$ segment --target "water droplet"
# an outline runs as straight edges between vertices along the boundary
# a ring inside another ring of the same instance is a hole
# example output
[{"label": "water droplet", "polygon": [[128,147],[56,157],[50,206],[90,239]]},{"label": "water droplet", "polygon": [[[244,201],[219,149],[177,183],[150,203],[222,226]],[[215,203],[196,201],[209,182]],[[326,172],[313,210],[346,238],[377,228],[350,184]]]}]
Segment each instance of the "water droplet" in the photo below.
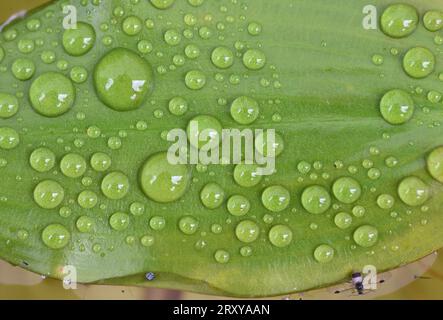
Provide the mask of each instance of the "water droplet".
[{"label": "water droplet", "polygon": [[39,114],[49,117],[56,117],[65,113],[73,106],[75,98],[75,90],[71,81],[63,75],[58,73],[51,72],[40,75],[31,85],[29,94],[32,105]]},{"label": "water droplet", "polygon": [[11,70],[13,74],[18,80],[25,81],[31,79],[35,72],[35,65],[31,60],[27,59],[22,59],[22,58],[14,61],[12,65]]},{"label": "water droplet", "polygon": [[353,236],[354,240],[359,246],[367,248],[375,245],[378,239],[378,230],[374,227],[369,225],[365,225],[360,227],[354,232]]},{"label": "water droplet", "polygon": [[241,248],[240,251],[241,256],[246,257],[247,257],[251,256],[253,251],[251,247],[247,246],[245,246]]},{"label": "water droplet", "polygon": [[227,251],[223,250],[219,250],[215,253],[214,257],[217,262],[221,264],[223,264],[228,263],[230,259],[230,255]]},{"label": "water droplet", "polygon": [[82,22],[78,22],[76,28],[65,29],[62,42],[64,48],[69,55],[76,56],[81,56],[85,54],[91,50],[95,44],[96,36],[94,28],[89,24]]},{"label": "water droplet", "polygon": [[443,13],[439,11],[428,11],[424,16],[423,20],[425,28],[431,32],[435,32],[441,30],[443,27]]},{"label": "water droplet", "polygon": [[64,198],[65,193],[63,187],[58,183],[54,181],[50,180],[46,180],[39,183],[34,190],[34,200],[41,208],[46,209],[53,209],[60,205]]},{"label": "water droplet", "polygon": [[200,194],[200,198],[204,206],[210,209],[214,209],[219,208],[222,204],[224,200],[225,196],[224,190],[217,184],[215,183],[208,183],[202,190]]},{"label": "water droplet", "polygon": [[154,244],[155,240],[156,239],[152,236],[150,235],[146,235],[142,237],[140,241],[143,246],[146,247],[150,247]]},{"label": "water droplet", "polygon": [[243,96],[234,100],[231,107],[231,115],[234,120],[238,123],[243,125],[247,125],[251,124],[256,121],[259,115],[260,111],[258,102],[249,97]]},{"label": "water droplet", "polygon": [[427,168],[432,177],[438,181],[442,183],[443,183],[443,147],[439,147],[432,151],[427,158]]},{"label": "water droplet", "polygon": [[170,7],[174,4],[175,0],[150,0],[150,1],[154,7],[156,7],[158,9],[166,9]]},{"label": "water droplet", "polygon": [[18,146],[19,142],[20,144],[20,139],[19,135],[16,130],[13,129],[8,127],[0,127],[0,149],[9,150],[13,149]]},{"label": "water droplet", "polygon": [[261,196],[263,206],[267,209],[273,212],[279,212],[285,210],[289,206],[290,200],[290,195],[289,191],[285,188],[281,186],[272,186],[265,189]]},{"label": "water droplet", "polygon": [[273,227],[272,227],[270,231],[268,236],[270,241],[274,246],[282,248],[287,246],[292,242],[293,234],[290,228],[284,225],[277,225]]},{"label": "water droplet", "polygon": [[103,180],[101,185],[101,189],[104,195],[108,198],[114,200],[118,200],[124,198],[128,192],[130,187],[129,181],[126,175],[120,172],[112,172],[106,176]]},{"label": "water droplet", "polygon": [[142,22],[138,17],[134,16],[129,16],[124,20],[122,24],[122,28],[124,33],[130,36],[132,36],[136,35],[140,33],[143,27],[143,23]]},{"label": "water droplet", "polygon": [[88,72],[85,68],[80,66],[75,66],[77,67],[73,67],[70,72],[70,77],[72,81],[78,84],[84,83],[87,80],[88,76]]},{"label": "water droplet", "polygon": [[90,162],[91,166],[95,171],[99,172],[103,172],[109,169],[111,165],[112,161],[108,154],[102,153],[95,153],[91,158]]},{"label": "water droplet", "polygon": [[6,119],[11,117],[15,115],[18,111],[19,107],[19,103],[17,98],[14,96],[9,94],[1,93],[0,94],[0,118]]},{"label": "water droplet", "polygon": [[358,218],[360,218],[364,216],[366,212],[366,209],[362,206],[355,206],[352,210],[353,215]]},{"label": "water droplet", "polygon": [[113,109],[120,112],[134,110],[140,107],[143,103],[145,99],[151,92],[153,88],[153,72],[150,64],[135,53],[127,49],[122,48],[118,48],[111,51],[101,58],[94,71],[94,82],[99,98],[104,104]]},{"label": "water droplet", "polygon": [[435,66],[435,57],[433,53],[429,50],[425,48],[420,47],[416,47],[409,50],[406,54],[403,61],[403,66],[406,73],[410,76],[417,79],[424,78],[431,74],[434,70]]},{"label": "water droplet", "polygon": [[98,200],[97,196],[93,191],[85,190],[80,193],[78,197],[78,203],[81,207],[86,209],[90,209],[94,208],[97,204]]},{"label": "water droplet", "polygon": [[231,197],[230,197],[227,204],[227,208],[230,214],[234,215],[235,216],[242,216],[246,215],[249,211],[251,206],[249,201],[246,197],[239,195],[235,195]]},{"label": "water droplet", "polygon": [[107,144],[110,149],[113,150],[117,150],[121,148],[122,144],[122,139],[121,141],[120,137],[110,137],[108,140]]},{"label": "water droplet", "polygon": [[258,225],[254,222],[250,220],[246,220],[239,223],[236,228],[235,233],[238,239],[242,242],[246,243],[250,243],[254,242],[258,238],[260,231],[260,229]]},{"label": "water droplet", "polygon": [[94,230],[95,223],[93,219],[87,216],[81,216],[76,222],[76,226],[80,233],[89,233]]},{"label": "water droplet", "polygon": [[[199,115],[190,121],[187,128],[187,132],[188,138],[192,146],[199,148],[201,148],[206,145],[216,145],[215,142],[221,142],[222,132],[223,127],[220,122],[215,118],[211,116],[203,115]],[[202,132],[204,132],[206,136],[206,139],[201,139]],[[190,125],[195,124],[199,127],[198,128],[194,128]]]},{"label": "water droplet", "polygon": [[114,230],[119,231],[125,230],[129,225],[130,222],[130,218],[128,214],[120,212],[116,212],[110,217],[109,221],[110,225]]},{"label": "water droplet", "polygon": [[189,168],[185,165],[174,165],[169,162],[167,153],[160,153],[150,157],[144,165],[140,177],[141,186],[146,196],[155,201],[162,203],[167,203],[176,201],[182,197],[186,192],[191,178],[190,175]]},{"label": "water droplet", "polygon": [[416,177],[408,177],[401,181],[398,187],[398,194],[401,200],[408,205],[413,207],[423,205],[429,198],[430,194],[430,190],[428,185],[420,179]]},{"label": "water droplet", "polygon": [[169,110],[173,115],[180,116],[184,115],[188,110],[188,103],[184,98],[180,97],[176,97],[172,99],[171,99],[169,103]]},{"label": "water droplet", "polygon": [[164,39],[167,44],[171,46],[176,46],[180,44],[182,38],[180,33],[176,30],[174,30],[170,29],[172,30],[167,30],[164,35]]},{"label": "water droplet", "polygon": [[384,57],[382,55],[376,54],[372,56],[372,62],[376,65],[378,66],[383,64],[384,62]]},{"label": "water droplet", "polygon": [[33,169],[39,172],[48,172],[54,167],[56,159],[55,160],[55,155],[52,151],[47,148],[39,148],[35,150],[31,153],[30,160],[30,164]]},{"label": "water droplet", "polygon": [[253,187],[257,185],[261,182],[263,176],[258,174],[258,172],[259,166],[255,164],[239,164],[235,167],[234,172],[234,179],[238,185],[247,188]]},{"label": "water droplet", "polygon": [[266,57],[264,53],[260,50],[256,49],[250,49],[245,52],[243,56],[243,62],[246,68],[250,69],[251,70],[259,70],[261,69],[265,66],[266,62]]},{"label": "water droplet", "polygon": [[155,216],[151,218],[149,224],[152,229],[156,231],[160,231],[164,229],[166,226],[166,221],[164,217],[159,216]]},{"label": "water droplet", "polygon": [[234,62],[234,56],[233,52],[229,49],[225,47],[218,47],[214,49],[212,53],[211,58],[212,61],[215,66],[221,69],[226,69],[232,66]]},{"label": "water droplet", "polygon": [[306,174],[310,172],[311,170],[311,164],[305,161],[301,161],[297,166],[298,171],[302,174]]},{"label": "water droplet", "polygon": [[352,222],[353,220],[351,215],[342,211],[335,216],[334,221],[337,227],[341,229],[345,229],[349,228],[352,224]]},{"label": "water droplet", "polygon": [[248,26],[248,33],[253,36],[257,36],[258,35],[262,32],[262,28],[261,24],[260,24],[256,22],[251,22]]},{"label": "water droplet", "polygon": [[57,224],[51,224],[44,229],[42,233],[42,240],[45,244],[47,246],[52,249],[61,249],[65,247],[69,243],[70,239],[70,233],[63,225]]},{"label": "water droplet", "polygon": [[206,77],[204,73],[200,71],[196,70],[192,70],[187,73],[185,79],[185,83],[188,88],[192,90],[199,90],[203,88],[206,84]]},{"label": "water droplet", "polygon": [[199,223],[195,218],[190,216],[186,216],[186,217],[181,218],[179,222],[179,228],[184,234],[188,235],[192,235],[196,233],[198,229],[199,225]]},{"label": "water droplet", "polygon": [[410,5],[404,4],[396,4],[388,7],[384,12],[381,18],[381,27],[384,33],[389,36],[396,38],[400,38],[405,37],[409,35],[414,32],[419,22],[419,17],[416,9]]},{"label": "water droplet", "polygon": [[335,182],[333,186],[333,192],[336,198],[340,201],[346,204],[351,204],[355,202],[360,198],[361,194],[361,188],[359,183],[355,179],[348,177],[342,177]]},{"label": "water droplet", "polygon": [[398,164],[398,160],[394,157],[388,157],[387,159],[386,157],[385,163],[387,167],[392,168],[394,167]]},{"label": "water droplet", "polygon": [[144,214],[145,212],[145,206],[143,203],[137,202],[135,202],[130,205],[130,212],[135,216],[140,216]]},{"label": "water droplet", "polygon": [[80,155],[76,154],[68,154],[63,157],[63,158],[60,163],[60,168],[63,174],[68,177],[71,178],[76,178],[80,177],[85,173],[87,166],[85,159]]},{"label": "water droplet", "polygon": [[310,213],[315,214],[319,214],[323,213],[327,211],[331,205],[331,198],[328,191],[324,187],[320,186],[312,186],[305,189],[302,195],[301,200],[303,207]]},{"label": "water droplet", "polygon": [[382,209],[392,209],[395,203],[395,198],[390,195],[386,194],[382,194],[377,198],[377,202],[378,206]]},{"label": "water droplet", "polygon": [[[268,131],[259,134],[255,139],[255,147],[258,152],[262,155],[266,157],[266,156],[271,155],[272,150],[268,150]],[[271,146],[273,150],[273,155],[274,153],[275,157],[279,156],[284,150],[285,144],[284,146],[284,141],[280,134],[276,133],[275,134],[275,140]]]},{"label": "water droplet", "polygon": [[411,119],[413,115],[415,107],[414,106],[414,102],[410,95],[406,91],[396,89],[388,92],[384,95],[380,103],[380,110],[383,117],[387,122],[394,125],[401,124],[405,123]]},{"label": "water droplet", "polygon": [[314,252],[314,257],[317,262],[322,263],[327,263],[333,260],[334,256],[334,250],[331,246],[327,245],[321,245],[317,247]]},{"label": "water droplet", "polygon": [[195,45],[191,44],[187,46],[186,45],[185,51],[185,55],[190,59],[195,59],[199,57],[200,55],[200,49]]}]

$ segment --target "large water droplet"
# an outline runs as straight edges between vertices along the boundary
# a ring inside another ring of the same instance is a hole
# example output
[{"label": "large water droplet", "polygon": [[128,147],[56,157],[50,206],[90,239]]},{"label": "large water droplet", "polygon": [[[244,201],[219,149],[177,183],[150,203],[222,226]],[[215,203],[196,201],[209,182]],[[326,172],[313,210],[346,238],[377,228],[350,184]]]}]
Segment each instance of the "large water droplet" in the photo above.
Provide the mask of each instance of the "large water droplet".
[{"label": "large water droplet", "polygon": [[258,174],[258,172],[259,166],[255,164],[239,164],[235,167],[234,172],[234,179],[238,185],[247,188],[253,187],[257,185],[261,182],[263,176]]},{"label": "large water droplet", "polygon": [[50,149],[46,148],[39,148],[35,150],[31,153],[30,160],[30,164],[33,169],[39,172],[47,172],[51,170],[54,166],[56,160],[55,155]]},{"label": "large water droplet", "polygon": [[[205,115],[199,115],[190,121],[187,127],[187,132],[188,138],[190,142],[194,147],[201,148],[206,145],[216,145],[216,141],[220,142],[222,137],[222,130],[223,128],[220,122],[215,118],[211,116]],[[205,136],[206,134],[206,139],[200,139],[203,132]],[[194,127],[191,125],[196,125],[199,127]]]},{"label": "large water droplet", "polygon": [[405,203],[410,206],[418,206],[422,205],[429,199],[430,191],[429,186],[424,182],[420,179],[416,177],[408,177],[401,181],[398,187],[398,194],[401,200]]},{"label": "large water droplet", "polygon": [[227,204],[227,208],[230,214],[234,215],[235,216],[242,216],[246,215],[249,211],[251,206],[249,201],[246,197],[239,195],[235,195],[231,197],[230,197]]},{"label": "large water droplet", "polygon": [[331,261],[334,257],[334,250],[331,246],[323,244],[317,247],[314,252],[314,258],[320,263],[327,263]]},{"label": "large water droplet", "polygon": [[398,38],[406,37],[407,36],[414,32],[419,22],[419,17],[416,9],[410,5],[404,4],[396,4],[388,7],[384,12],[381,18],[381,27],[384,33],[391,37]]},{"label": "large water droplet", "polygon": [[101,185],[101,189],[104,195],[108,198],[114,200],[118,200],[124,198],[128,192],[130,187],[129,181],[126,175],[120,172],[112,172],[106,176],[103,180]]},{"label": "large water droplet", "polygon": [[433,53],[428,49],[420,47],[415,47],[417,48],[410,49],[406,54],[403,61],[403,66],[406,73],[410,76],[414,78],[425,78],[433,72],[435,68],[435,57]]},{"label": "large water droplet", "polygon": [[228,263],[230,259],[230,255],[227,251],[223,250],[219,250],[215,253],[214,257],[217,262],[221,264],[223,264]]},{"label": "large water droplet", "polygon": [[153,75],[152,68],[149,63],[130,50],[122,48],[117,48],[106,54],[98,63],[94,71],[94,81],[98,96],[103,103],[109,107],[117,111],[128,111],[136,109],[141,106],[145,99],[151,92],[153,88]]},{"label": "large water droplet", "polygon": [[343,212],[339,213],[335,216],[334,221],[337,227],[341,229],[345,229],[349,228],[352,224],[352,220],[353,220],[351,215],[347,213]]},{"label": "large water droplet", "polygon": [[268,235],[270,241],[274,246],[282,248],[288,246],[292,241],[293,235],[292,230],[288,227],[284,225],[277,225],[273,227],[272,227]]},{"label": "large water droplet", "polygon": [[236,228],[235,233],[237,237],[241,242],[248,243],[254,242],[258,238],[260,231],[260,229],[258,225],[254,222],[250,220],[246,220],[239,223]]},{"label": "large water droplet", "polygon": [[93,191],[85,190],[80,193],[78,197],[78,203],[81,207],[86,209],[90,209],[94,208],[97,204],[98,200],[97,196]]},{"label": "large water droplet", "polygon": [[69,243],[70,239],[70,233],[63,225],[57,224],[51,224],[44,229],[42,233],[42,240],[49,248],[54,249],[61,249],[65,247]]},{"label": "large water droplet", "polygon": [[46,180],[39,183],[34,190],[34,199],[37,205],[44,209],[53,209],[60,205],[64,198],[64,190],[62,186],[58,183],[54,181],[50,180]]},{"label": "large water droplet", "polygon": [[424,25],[429,31],[434,32],[441,30],[443,27],[443,13],[439,11],[427,11],[423,18]]},{"label": "large water droplet", "polygon": [[9,94],[1,93],[0,94],[0,118],[6,119],[11,117],[15,115],[18,111],[19,107],[19,103],[17,98],[14,96]]},{"label": "large water droplet", "polygon": [[265,208],[273,212],[279,212],[285,210],[289,206],[290,200],[290,195],[289,191],[285,188],[281,186],[271,186],[264,190],[261,198],[263,204]]},{"label": "large water droplet", "polygon": [[66,29],[63,34],[63,46],[67,53],[73,56],[80,56],[85,54],[90,51],[93,47],[95,43],[96,38],[96,34],[94,28],[89,24],[82,22],[77,22],[77,28]]},{"label": "large water droplet", "polygon": [[65,113],[73,106],[76,96],[74,87],[71,81],[63,75],[58,73],[50,72],[38,77],[31,85],[29,94],[32,105],[36,111],[42,115],[49,117],[56,117]]},{"label": "large water droplet", "polygon": [[19,135],[16,130],[13,129],[8,127],[1,127],[0,130],[0,149],[9,150],[13,149],[18,146],[19,142],[20,144],[20,139]]},{"label": "large water droplet", "polygon": [[401,124],[405,123],[411,119],[414,113],[414,102],[410,95],[406,91],[396,89],[388,92],[384,95],[380,103],[380,110],[383,117],[387,122],[394,125]]},{"label": "large water droplet", "polygon": [[438,147],[440,148],[437,148],[431,152],[427,159],[427,167],[429,172],[433,178],[442,183],[443,183],[443,147]]},{"label": "large water droplet", "polygon": [[247,68],[251,70],[259,70],[261,69],[265,66],[266,62],[266,57],[264,53],[260,50],[256,49],[250,49],[244,53],[243,58],[243,62],[246,68]]},{"label": "large water droplet", "polygon": [[234,56],[233,52],[229,49],[225,47],[217,47],[217,48],[213,50],[211,57],[213,64],[217,67],[221,69],[226,69],[232,66],[234,62]]},{"label": "large water droplet", "polygon": [[141,186],[145,194],[150,198],[155,201],[162,203],[174,202],[181,198],[187,190],[190,179],[190,173],[188,167],[185,165],[174,165],[169,162],[168,159],[167,153],[159,153],[148,159],[141,172],[140,179]]},{"label": "large water droplet", "polygon": [[93,231],[95,224],[94,220],[91,218],[87,216],[82,216],[77,219],[76,224],[77,229],[82,233],[89,233]]},{"label": "large water droplet", "polygon": [[208,183],[202,190],[200,194],[200,198],[204,206],[210,209],[214,209],[219,208],[222,204],[224,200],[225,196],[225,192],[224,191],[218,184],[214,183]]},{"label": "large water droplet", "polygon": [[110,225],[114,230],[119,231],[125,230],[129,225],[130,221],[130,218],[128,214],[120,212],[116,212],[111,216],[109,221]]},{"label": "large water droplet", "polygon": [[179,222],[179,228],[184,234],[188,235],[192,235],[196,233],[198,229],[199,225],[199,223],[195,218],[190,216],[186,216],[186,217],[181,218]]},{"label": "large water droplet", "polygon": [[103,172],[109,169],[111,165],[112,161],[109,155],[108,155],[104,153],[95,153],[91,158],[90,162],[91,166],[94,170],[99,172]]},{"label": "large water droplet", "polygon": [[35,66],[34,62],[28,59],[22,59],[22,58],[14,61],[13,66],[12,64],[11,70],[13,74],[18,80],[25,81],[31,79],[35,72]]},{"label": "large water droplet", "polygon": [[260,112],[258,102],[249,97],[243,96],[234,100],[231,107],[231,115],[236,122],[240,124],[246,125],[251,124],[258,118]]},{"label": "large water droplet", "polygon": [[320,214],[326,212],[329,208],[331,204],[331,198],[329,193],[324,187],[320,186],[311,186],[304,190],[301,199],[302,204],[305,209],[309,212],[313,214]]},{"label": "large water droplet", "polygon": [[63,174],[68,177],[71,178],[76,178],[80,177],[85,173],[87,166],[85,159],[80,155],[76,154],[68,154],[63,157],[63,158],[60,163],[60,168]]},{"label": "large water droplet", "polygon": [[360,227],[354,232],[353,236],[354,240],[359,246],[364,247],[371,247],[375,245],[378,239],[378,230],[374,227],[369,225],[365,225]]},{"label": "large water droplet", "polygon": [[336,198],[340,201],[346,204],[351,204],[355,202],[360,198],[361,194],[361,188],[359,183],[355,179],[348,177],[342,177],[335,182],[333,186],[333,192]]},{"label": "large water droplet", "polygon": [[174,4],[175,0],[150,0],[150,1],[154,7],[156,7],[158,9],[166,9],[170,7]]}]

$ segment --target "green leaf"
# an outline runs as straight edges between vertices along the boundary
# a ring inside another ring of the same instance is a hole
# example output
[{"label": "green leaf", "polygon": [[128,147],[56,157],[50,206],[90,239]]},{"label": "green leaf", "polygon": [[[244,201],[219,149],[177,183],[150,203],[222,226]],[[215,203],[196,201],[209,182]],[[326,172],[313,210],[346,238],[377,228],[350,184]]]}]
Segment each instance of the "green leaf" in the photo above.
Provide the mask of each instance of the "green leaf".
[{"label": "green leaf", "polygon": [[[428,10],[443,10],[441,1],[408,1],[419,13],[416,30],[400,30],[400,38],[390,37],[380,30],[366,30],[362,25],[366,0],[328,0],[242,0],[171,1],[171,7],[159,9],[152,5],[170,1],[126,0],[100,1],[56,1],[2,30],[0,44],[0,148],[0,258],[51,278],[64,278],[63,266],[75,266],[79,282],[163,287],[239,297],[261,297],[308,290],[348,280],[353,272],[372,264],[380,271],[393,269],[426,256],[443,245],[441,150],[433,151],[443,144],[441,91],[441,31],[427,31],[421,19]],[[160,154],[171,147],[164,134],[175,128],[186,129],[190,120],[201,115],[199,123],[210,129],[231,128],[275,129],[281,139],[275,174],[253,182],[234,174],[235,165],[170,166]],[[78,30],[63,30],[63,5],[74,4],[79,19]],[[435,58],[435,69],[416,62],[429,52],[406,52],[415,47],[427,47]],[[253,115],[231,114],[249,100],[242,96],[255,100]],[[160,175],[161,184],[150,181],[161,171],[183,179],[173,187],[170,176]],[[376,0],[378,18],[392,2]],[[392,99],[404,106],[401,112],[391,105]],[[155,280],[145,280],[148,272],[154,273]]]}]

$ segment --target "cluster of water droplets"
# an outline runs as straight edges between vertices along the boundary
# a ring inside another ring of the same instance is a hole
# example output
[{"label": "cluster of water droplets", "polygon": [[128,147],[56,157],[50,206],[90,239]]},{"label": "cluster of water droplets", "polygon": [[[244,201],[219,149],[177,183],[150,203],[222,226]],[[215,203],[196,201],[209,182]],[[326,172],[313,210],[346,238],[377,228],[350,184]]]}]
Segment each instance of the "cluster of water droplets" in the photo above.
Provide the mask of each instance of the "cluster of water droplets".
[{"label": "cluster of water droplets", "polygon": [[[207,227],[214,236],[229,232],[243,245],[238,252],[222,247],[212,252],[215,262],[228,263],[233,255],[254,256],[254,245],[263,239],[278,250],[293,249],[301,239],[298,231],[282,215],[302,211],[312,217],[311,231],[317,230],[320,219],[325,216],[360,247],[371,248],[377,244],[379,233],[377,227],[360,222],[369,210],[358,202],[372,193],[375,205],[397,218],[395,210],[398,201],[411,208],[423,207],[431,196],[430,186],[419,177],[406,177],[398,183],[396,194],[379,194],[356,176],[362,169],[370,181],[381,180],[383,173],[397,166],[400,160],[393,156],[385,158],[383,168],[368,157],[360,165],[337,160],[333,165],[301,160],[293,170],[299,173],[298,183],[304,187],[296,191],[292,185],[275,184],[258,174],[258,164],[238,164],[233,168],[232,177],[238,190],[232,193],[228,186],[215,178],[200,187],[197,194],[189,195],[191,186],[199,181],[196,176],[212,177],[206,166],[170,165],[165,152],[149,150],[138,171],[119,167],[114,160],[123,150],[128,134],[125,128],[114,134],[105,134],[106,129],[90,124],[74,141],[74,147],[81,147],[88,140],[104,139],[107,149],[90,153],[75,152],[67,145],[61,153],[59,147],[35,146],[29,156],[29,165],[39,175],[33,189],[33,198],[37,206],[44,210],[58,210],[60,217],[67,218],[74,214],[77,205],[87,213],[75,217],[75,227],[80,233],[93,234],[103,221],[94,217],[94,210],[101,210],[107,213],[106,225],[114,232],[129,232],[134,221],[147,216],[147,205],[151,202],[167,205],[186,200],[193,201],[197,196],[207,215],[223,210],[226,214],[225,223],[218,222],[207,226],[189,211],[175,221],[166,215],[148,216],[145,234],[136,236],[130,234],[124,239],[127,245],[138,243],[145,248],[155,245],[157,234],[173,223],[184,237],[192,238],[196,250],[204,250],[210,241],[203,229]],[[3,33],[4,42],[15,42],[22,58],[8,58],[13,53],[4,50],[0,42],[0,63],[7,59],[12,76],[21,83],[29,83],[29,106],[40,116],[47,118],[61,117],[73,112],[79,104],[86,104],[90,108],[103,108],[103,112],[134,112],[150,108],[151,118],[138,121],[129,129],[143,133],[156,120],[166,117],[167,111],[179,123],[194,108],[194,92],[219,91],[222,96],[225,89],[238,86],[241,82],[254,81],[238,71],[243,69],[261,78],[261,70],[273,71],[272,79],[259,79],[261,88],[279,89],[281,85],[276,71],[259,40],[266,27],[243,16],[239,18],[229,15],[228,6],[220,5],[220,17],[210,14],[201,17],[193,14],[193,8],[205,5],[204,0],[188,0],[190,7],[179,26],[168,22],[165,30],[156,24],[165,25],[162,12],[174,9],[175,0],[150,0],[157,16],[144,17],[131,7],[139,4],[139,0],[132,0],[130,6],[115,6],[112,11],[113,16],[96,30],[91,23],[80,21],[76,29],[59,30],[58,42],[48,44],[39,38],[25,36],[37,32],[55,33],[55,28],[45,24],[43,19],[32,18],[26,22],[27,33],[21,35],[13,26]],[[222,97],[218,101],[238,127],[253,125],[264,118],[263,111],[266,104],[278,105],[278,101],[263,101],[249,91],[235,97]],[[415,114],[416,104],[410,93],[399,88],[384,94],[380,102],[380,114],[391,125],[407,124]],[[412,34],[419,24],[418,12],[409,5],[394,5],[386,9],[381,20],[382,31],[388,36],[401,38]],[[403,69],[410,78],[421,79],[430,76],[435,70],[435,56],[428,48],[416,47],[406,51],[403,60]],[[50,249],[62,249],[71,243],[71,226],[55,223],[47,226],[41,231],[41,239]],[[180,74],[186,95],[170,93],[163,109],[153,98],[156,88],[164,86],[170,74]],[[23,96],[0,93],[0,119],[13,119],[28,103]],[[192,146],[198,149],[211,139],[219,138],[224,125],[215,115],[198,114],[190,119],[198,123],[200,131],[211,129],[208,140]],[[436,180],[443,183],[443,148],[436,148],[427,158],[427,171]],[[0,126],[0,149],[7,151],[18,148],[22,137],[14,128]],[[324,243],[312,248],[311,256],[319,263],[329,263],[339,254],[333,243]],[[283,154],[288,142],[277,132],[275,145],[269,146],[265,134],[255,138],[256,147],[264,154],[272,147],[277,157]],[[441,15],[429,11],[423,18],[426,29],[434,33],[443,27]],[[245,26],[236,32],[255,40],[230,43],[224,41],[238,21]],[[128,208],[122,207],[114,212],[108,212],[109,203],[130,199],[137,190],[145,196],[132,201]],[[102,104],[90,104],[81,92],[88,81],[94,85],[96,97]],[[63,179],[80,180],[82,190],[74,196],[63,187]],[[92,68],[77,64],[71,66],[67,58],[89,57],[96,62]],[[258,190],[259,206],[239,190]],[[48,68],[38,69],[36,62],[26,56],[37,51],[40,59]],[[427,95],[431,102],[439,103],[442,95],[434,90]],[[383,55],[373,55],[372,60],[378,66],[384,65]],[[58,57],[52,47],[62,46],[67,56]],[[224,44],[208,50],[205,41],[216,41]],[[112,32],[126,35],[128,43],[120,43]],[[82,122],[88,116],[86,111],[75,114],[76,121]],[[370,147],[369,156],[380,157],[378,147]],[[103,244],[93,243],[92,252],[103,252]],[[275,112],[271,122],[282,122],[282,116]],[[20,239],[26,240],[29,234],[21,229]],[[107,51],[97,50],[99,40]],[[92,1],[91,5],[99,8],[101,1]],[[0,167],[7,166],[7,160],[0,159]],[[257,212],[263,212],[262,219],[257,218]],[[55,13],[47,11],[48,20]],[[230,5],[241,5],[233,0]],[[57,143],[63,145],[63,138]]]}]

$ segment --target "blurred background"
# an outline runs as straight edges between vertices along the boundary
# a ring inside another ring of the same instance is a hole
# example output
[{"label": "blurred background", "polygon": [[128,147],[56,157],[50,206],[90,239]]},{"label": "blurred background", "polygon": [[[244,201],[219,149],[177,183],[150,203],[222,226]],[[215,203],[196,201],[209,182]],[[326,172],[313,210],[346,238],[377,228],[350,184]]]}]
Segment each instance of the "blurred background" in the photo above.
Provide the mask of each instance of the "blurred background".
[{"label": "blurred background", "polygon": [[[0,261],[0,299],[186,299],[220,299],[224,297],[213,297],[184,292],[156,289],[117,287],[108,287],[89,285],[79,285],[77,290],[64,290],[61,282],[50,279],[44,279],[40,276]],[[277,299],[414,299],[443,299],[443,250],[438,255],[434,254],[420,261],[379,277],[386,281],[379,285],[379,290],[358,298],[348,290],[334,295],[335,291],[349,287],[344,285],[329,289],[324,289],[297,295],[273,298]],[[0,0],[0,24],[5,21],[14,14],[23,10],[28,10],[43,4],[49,0]]]}]

